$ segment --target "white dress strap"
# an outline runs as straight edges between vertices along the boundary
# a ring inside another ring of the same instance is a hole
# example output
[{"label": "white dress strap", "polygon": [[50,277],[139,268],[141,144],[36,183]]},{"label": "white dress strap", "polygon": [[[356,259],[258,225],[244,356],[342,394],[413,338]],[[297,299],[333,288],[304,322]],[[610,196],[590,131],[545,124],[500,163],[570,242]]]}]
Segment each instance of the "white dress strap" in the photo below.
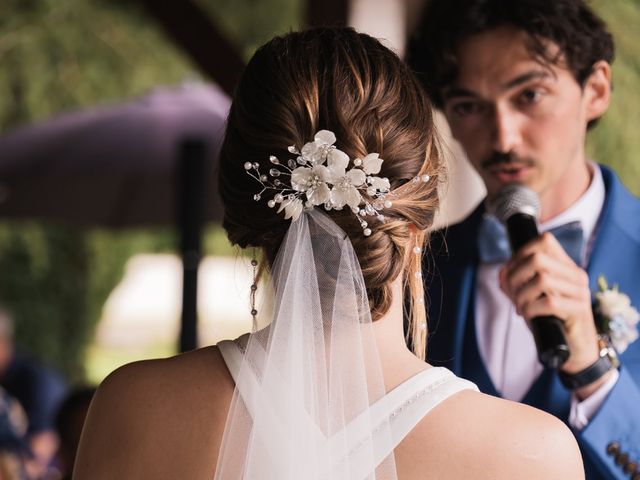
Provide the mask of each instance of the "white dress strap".
[{"label": "white dress strap", "polygon": [[[260,401],[264,399],[261,386],[248,363],[244,362],[243,354],[235,341],[223,341],[217,345],[237,387],[234,395],[240,395],[243,403],[250,416],[255,419],[254,412],[261,411],[265,413],[259,420],[265,423],[265,428],[258,431],[263,432],[270,432],[271,438],[260,438],[260,443],[267,451],[267,455],[278,455],[278,451],[272,438],[282,438],[284,434],[281,421],[280,423],[277,413],[272,410],[274,406]],[[281,473],[276,471],[272,476],[267,478],[276,478]]]},{"label": "white dress strap", "polygon": [[242,362],[242,354],[234,341],[226,340],[216,344],[219,350],[234,381],[237,386],[238,380],[238,376]]},{"label": "white dress strap", "polygon": [[[265,405],[263,400],[266,396],[262,395],[266,386],[261,384],[250,364],[244,361],[244,356],[239,344],[243,342],[243,337],[235,341],[223,341],[217,345],[234,380],[237,389],[251,417],[255,417],[254,412],[260,410],[269,409],[272,422],[273,432],[276,433],[281,430],[280,425],[288,419],[294,418],[298,421],[307,423],[307,431],[313,435],[315,440],[326,441],[326,437],[303,408],[299,405]],[[256,344],[254,350],[258,364],[266,361],[266,353],[262,347]],[[288,387],[280,377],[273,378],[275,384],[267,387],[274,389],[282,390]]]},{"label": "white dress strap", "polygon": [[394,408],[389,412],[391,427],[395,445],[399,444],[404,438],[432,409],[460,391],[466,390],[479,391],[474,383],[460,378],[444,367],[432,367],[417,375],[390,392],[388,396],[392,398],[389,407]]},{"label": "white dress strap", "polygon": [[[432,367],[415,375],[399,385],[373,404],[370,409],[352,421],[344,430],[330,439],[330,447],[333,451],[332,458],[343,458],[348,461],[334,463],[332,472],[317,478],[342,478],[342,471],[352,471],[358,467],[358,456],[354,455],[354,450],[362,439],[369,436],[371,432],[362,430],[363,425],[383,425],[385,421],[389,421],[390,431],[374,430],[373,435],[374,447],[384,447],[374,449],[374,465],[380,464],[418,423],[435,407],[453,395],[463,390],[478,390],[475,384],[457,377],[447,369],[442,367]],[[352,447],[348,456],[344,452],[342,457],[337,456],[336,447],[343,447],[344,441],[345,436]],[[391,435],[391,441],[385,441],[379,437]],[[372,473],[368,470],[362,478]]]}]

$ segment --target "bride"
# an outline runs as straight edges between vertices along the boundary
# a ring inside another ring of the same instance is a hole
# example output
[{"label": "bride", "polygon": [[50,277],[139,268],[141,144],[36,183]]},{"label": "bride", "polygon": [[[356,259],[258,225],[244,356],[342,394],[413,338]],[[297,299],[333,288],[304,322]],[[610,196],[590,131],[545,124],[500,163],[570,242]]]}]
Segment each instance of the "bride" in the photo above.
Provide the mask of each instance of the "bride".
[{"label": "bride", "polygon": [[[427,335],[421,264],[426,235],[438,206],[438,187],[444,177],[430,105],[407,67],[377,40],[347,28],[318,28],[274,38],[258,50],[248,65],[235,96],[220,157],[219,188],[225,207],[224,226],[232,243],[261,252],[262,263],[252,260],[256,271],[269,277],[267,282],[253,282],[252,299],[258,287],[268,289],[271,307],[251,304],[255,332],[241,338],[166,359],[138,362],[118,369],[101,384],[88,414],[75,467],[75,479],[363,479],[584,479],[577,444],[568,429],[555,418],[530,407],[481,394],[472,384],[424,362]],[[270,318],[269,325],[258,325],[257,318]]]}]

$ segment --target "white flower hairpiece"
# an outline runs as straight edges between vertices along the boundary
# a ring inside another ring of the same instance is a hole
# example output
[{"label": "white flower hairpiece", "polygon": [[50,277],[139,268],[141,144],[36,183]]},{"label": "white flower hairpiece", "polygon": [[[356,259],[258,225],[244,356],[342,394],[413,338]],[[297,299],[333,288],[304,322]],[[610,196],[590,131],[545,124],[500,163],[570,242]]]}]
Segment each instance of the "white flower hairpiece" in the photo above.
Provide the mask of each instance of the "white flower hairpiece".
[{"label": "white flower hairpiece", "polygon": [[629,344],[638,339],[638,330],[637,325],[640,320],[640,314],[637,309],[632,306],[629,297],[620,291],[616,284],[611,288],[608,287],[606,279],[601,275],[598,279],[599,292],[594,293],[597,301],[596,310],[596,315],[599,325],[599,330],[609,336],[611,343],[618,353],[623,353]]},{"label": "white flower hairpiece", "polygon": [[[347,205],[359,220],[365,236],[371,235],[371,230],[364,216],[375,216],[380,222],[385,219],[381,211],[392,206],[392,202],[386,196],[391,196],[389,180],[374,175],[380,172],[383,160],[378,153],[371,153],[362,158],[353,159],[352,168],[348,169],[351,161],[348,155],[335,147],[336,138],[334,132],[322,130],[315,134],[314,141],[307,143],[299,150],[294,146],[289,146],[288,151],[298,157],[287,160],[286,165],[273,155],[268,158],[272,166],[269,171],[269,175],[261,174],[259,163],[245,162],[244,167],[248,174],[257,180],[263,187],[261,191],[254,195],[254,200],[260,201],[264,192],[271,189],[277,192],[273,198],[266,203],[272,208],[279,204],[278,213],[284,211],[285,219],[297,220],[304,209],[309,209],[322,204],[326,210],[341,210]],[[425,182],[429,180],[428,174],[419,178]],[[361,192],[365,192],[372,202],[363,196]],[[288,181],[284,177],[290,177]]]}]

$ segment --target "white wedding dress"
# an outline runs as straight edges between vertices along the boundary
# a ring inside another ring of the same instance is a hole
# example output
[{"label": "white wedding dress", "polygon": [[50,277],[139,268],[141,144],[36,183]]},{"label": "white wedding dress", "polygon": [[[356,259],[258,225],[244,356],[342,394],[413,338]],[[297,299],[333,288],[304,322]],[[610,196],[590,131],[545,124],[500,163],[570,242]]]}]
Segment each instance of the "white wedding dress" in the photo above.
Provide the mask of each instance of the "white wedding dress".
[{"label": "white wedding dress", "polygon": [[[334,433],[329,439],[316,429],[304,409],[286,410],[272,406],[268,410],[273,417],[269,423],[281,425],[287,422],[307,423],[315,431],[321,443],[325,443],[329,453],[335,445],[346,445],[341,452],[327,456],[323,463],[326,467],[323,472],[312,472],[305,468],[307,474],[300,478],[318,479],[371,478],[378,466],[430,410],[454,394],[463,390],[477,390],[476,386],[470,382],[457,377],[447,369],[442,367],[432,367],[417,374],[408,379],[371,405],[368,411],[348,423],[342,431]],[[262,403],[266,397],[262,392],[262,387],[256,377],[243,378],[239,376],[242,362],[242,350],[241,343],[226,340],[218,346],[238,388],[239,394],[244,400],[250,413],[266,408]],[[392,443],[386,443],[386,448],[376,451],[375,461],[371,462],[369,457],[365,456],[361,465],[356,463],[364,457],[353,455],[359,444],[364,445],[367,438],[372,437],[374,443],[385,443],[376,438],[376,433],[381,434],[377,426],[386,422],[390,425]],[[265,445],[274,447],[273,455],[277,455],[277,428],[274,428],[272,442],[266,440]],[[268,479],[278,478],[267,472],[261,472],[260,476],[250,478]],[[350,472],[351,476],[344,476],[345,471]]]},{"label": "white wedding dress", "polygon": [[272,322],[269,326],[237,340],[221,342],[218,346],[236,385],[227,420],[215,476],[219,480],[397,480],[393,450],[426,414],[437,405],[461,390],[477,389],[472,383],[458,378],[445,368],[427,368],[386,393],[362,273],[349,238],[328,216],[312,209],[292,223],[274,262],[271,278],[274,295]]}]

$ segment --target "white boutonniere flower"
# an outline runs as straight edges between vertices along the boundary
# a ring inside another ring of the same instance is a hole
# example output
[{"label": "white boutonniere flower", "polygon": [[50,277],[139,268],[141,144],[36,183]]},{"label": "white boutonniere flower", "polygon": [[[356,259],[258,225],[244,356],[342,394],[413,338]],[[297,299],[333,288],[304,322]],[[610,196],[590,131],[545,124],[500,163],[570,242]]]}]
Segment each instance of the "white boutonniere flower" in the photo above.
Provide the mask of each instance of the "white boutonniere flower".
[{"label": "white boutonniere flower", "polygon": [[639,335],[637,326],[640,319],[640,314],[636,308],[631,305],[630,298],[625,294],[619,291],[618,285],[609,288],[605,278],[601,275],[598,279],[599,291],[595,293],[596,303],[595,307],[596,319],[600,332],[607,335],[610,339],[611,343],[618,353],[624,352],[629,344],[637,340]]}]

